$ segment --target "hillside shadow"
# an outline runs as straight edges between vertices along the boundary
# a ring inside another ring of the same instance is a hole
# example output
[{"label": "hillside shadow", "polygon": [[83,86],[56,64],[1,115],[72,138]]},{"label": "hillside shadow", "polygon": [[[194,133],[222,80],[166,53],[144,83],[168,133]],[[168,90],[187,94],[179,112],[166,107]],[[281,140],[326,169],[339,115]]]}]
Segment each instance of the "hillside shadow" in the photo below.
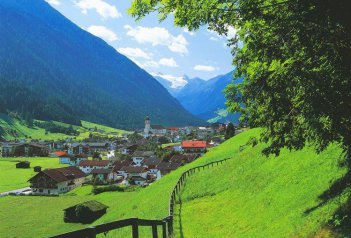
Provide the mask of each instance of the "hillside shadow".
[{"label": "hillside shadow", "polygon": [[337,180],[324,192],[318,197],[320,201],[321,202],[317,205],[308,209],[303,213],[308,214],[323,206],[331,200],[335,198],[340,196],[347,188],[350,188],[351,182],[351,171],[349,170],[343,177]]},{"label": "hillside shadow", "polygon": [[[319,194],[318,199],[320,200],[319,204],[304,211],[304,214],[307,215],[318,209],[322,207],[332,200],[339,199],[339,208],[335,212],[326,225],[336,236],[334,237],[351,237],[351,192],[346,190],[351,188],[351,170],[348,169],[347,173],[342,177],[332,183],[328,189],[320,195]],[[347,201],[341,204],[340,198],[347,191]]]}]

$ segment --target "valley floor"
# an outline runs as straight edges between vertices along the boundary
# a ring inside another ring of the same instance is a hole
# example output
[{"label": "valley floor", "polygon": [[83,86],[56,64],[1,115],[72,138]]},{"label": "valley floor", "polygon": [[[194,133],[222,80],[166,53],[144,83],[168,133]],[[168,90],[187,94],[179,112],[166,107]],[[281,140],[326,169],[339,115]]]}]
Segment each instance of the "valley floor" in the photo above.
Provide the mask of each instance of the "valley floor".
[{"label": "valley floor", "polygon": [[[8,238],[15,237],[19,238],[46,237],[82,228],[87,225],[75,224],[68,224],[63,222],[63,209],[81,202],[89,200],[97,200],[109,206],[106,214],[91,225],[127,218],[134,217],[149,219],[161,219],[168,215],[168,203],[169,195],[179,176],[187,169],[214,161],[232,157],[233,159],[224,164],[198,173],[190,177],[181,193],[182,204],[177,206],[177,213],[175,217],[175,225],[176,237],[314,237],[348,237],[346,233],[337,233],[334,227],[327,226],[337,209],[346,202],[346,194],[337,197],[329,196],[330,199],[323,200],[318,197],[329,189],[331,185],[345,174],[346,170],[339,167],[341,151],[337,146],[332,146],[317,156],[311,147],[298,152],[291,152],[285,151],[278,157],[265,158],[260,154],[263,144],[253,148],[247,146],[241,153],[239,147],[245,144],[251,136],[259,135],[259,130],[255,129],[238,135],[230,140],[215,148],[199,159],[176,170],[150,186],[131,192],[109,192],[96,195],[91,195],[91,186],[84,186],[58,197],[33,197],[11,196],[0,198],[0,236]],[[124,229],[117,232],[110,232],[106,237],[130,237],[130,229]],[[151,233],[150,229],[142,228],[141,237],[150,237]],[[15,176],[10,173],[3,180],[12,181]]]}]

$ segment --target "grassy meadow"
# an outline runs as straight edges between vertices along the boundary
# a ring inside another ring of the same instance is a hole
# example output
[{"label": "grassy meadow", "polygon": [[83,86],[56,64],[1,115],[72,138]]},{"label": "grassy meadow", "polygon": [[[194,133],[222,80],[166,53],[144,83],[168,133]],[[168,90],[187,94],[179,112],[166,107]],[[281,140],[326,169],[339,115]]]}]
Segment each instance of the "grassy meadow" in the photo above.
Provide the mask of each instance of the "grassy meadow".
[{"label": "grassy meadow", "polygon": [[[167,175],[157,182],[146,188],[131,192],[109,192],[96,195],[91,195],[91,186],[81,187],[58,197],[15,197],[11,196],[0,198],[0,206],[3,210],[0,214],[0,234],[6,237],[45,237],[81,228],[87,226],[79,224],[67,224],[63,222],[63,209],[81,202],[93,199],[101,202],[109,206],[107,214],[96,221],[93,225],[125,218],[136,217],[150,219],[160,219],[167,216],[169,195],[181,173],[190,168],[210,162],[230,157],[234,158],[224,164],[209,170],[203,171],[189,178],[181,195],[182,205],[178,205],[175,220],[176,237],[337,237],[335,231],[328,228],[326,224],[338,207],[347,198],[341,197],[336,199],[332,199],[321,205],[318,196],[328,189],[331,183],[344,175],[345,170],[338,167],[341,150],[336,146],[332,146],[318,156],[310,148],[297,152],[291,152],[285,151],[278,157],[265,158],[260,154],[261,144],[254,148],[248,147],[243,151],[239,152],[239,147],[245,144],[251,136],[258,135],[259,130],[255,129],[239,134],[230,140],[215,148],[199,159]],[[130,229],[125,229],[109,233],[106,237],[130,237]],[[150,237],[151,229],[143,228],[141,237]]]},{"label": "grassy meadow", "polygon": [[[92,133],[96,135],[105,136],[113,136],[127,134],[133,133],[132,132],[124,130],[117,129],[110,127],[86,121],[82,121],[82,126],[73,125],[72,124],[73,129],[77,130],[80,134],[77,136],[68,135],[60,133],[46,133],[44,129],[36,126],[30,127],[25,123],[17,119],[12,118],[7,115],[0,113],[0,135],[4,140],[22,139],[28,137],[32,139],[45,140],[59,140],[69,138],[74,138],[77,140],[82,140],[89,137],[89,134]],[[71,125],[66,123],[58,122],[53,122],[56,124],[67,128],[71,126]],[[104,132],[92,132],[88,129],[94,129],[96,128]]]},{"label": "grassy meadow", "polygon": [[[49,168],[58,168],[66,165],[59,164],[59,158],[51,158],[35,157],[27,158],[29,157],[23,158],[18,157],[16,158],[0,158],[0,192],[4,192],[16,189],[27,187],[29,184],[27,181],[37,173],[32,169],[36,166],[40,166],[44,169]],[[16,164],[20,161],[30,161],[30,169],[16,169]]]}]

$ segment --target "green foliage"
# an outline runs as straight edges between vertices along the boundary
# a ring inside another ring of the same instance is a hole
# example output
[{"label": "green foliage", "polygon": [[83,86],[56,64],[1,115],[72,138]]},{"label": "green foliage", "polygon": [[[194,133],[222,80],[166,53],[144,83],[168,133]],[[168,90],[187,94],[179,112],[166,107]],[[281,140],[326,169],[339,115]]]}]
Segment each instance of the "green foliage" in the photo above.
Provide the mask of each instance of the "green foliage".
[{"label": "green foliage", "polygon": [[95,195],[105,192],[110,192],[114,191],[123,192],[125,191],[125,188],[118,186],[114,185],[110,185],[108,186],[101,186],[93,187],[92,192]]},{"label": "green foliage", "polygon": [[135,133],[128,135],[128,139],[133,143],[135,143],[140,140],[143,139],[143,136],[142,136],[138,133],[135,131],[133,132]]},{"label": "green foliage", "polygon": [[272,154],[279,155],[281,149],[285,147],[289,149],[301,149],[309,142],[314,144],[318,152],[323,151],[331,142],[341,142],[344,150],[351,161],[351,96],[350,92],[351,84],[350,75],[351,50],[350,5],[348,0],[332,1],[324,1],[300,0],[294,1],[272,0],[255,0],[249,1],[237,0],[227,1],[205,0],[196,1],[190,0],[179,1],[165,0],[134,0],[128,13],[139,19],[153,11],[158,11],[160,20],[165,19],[167,15],[174,14],[174,20],[175,24],[192,30],[208,24],[209,28],[216,31],[220,34],[226,34],[229,26],[237,29],[236,35],[230,41],[234,58],[233,63],[237,68],[236,77],[245,76],[243,83],[229,85],[226,90],[227,106],[231,112],[241,112],[243,121],[248,123],[252,126],[264,126],[261,136],[262,141],[267,143],[263,151],[266,155]]},{"label": "green foliage", "polygon": [[63,126],[59,124],[55,124],[55,123],[51,121],[45,122],[40,121],[36,121],[32,124],[35,126],[45,129],[46,132],[55,133],[60,133],[68,135],[72,135],[76,136],[80,134],[79,133],[77,130],[73,129],[72,125],[68,126],[70,127]]},{"label": "green foliage", "polygon": [[234,124],[230,122],[227,126],[225,133],[225,137],[224,135],[225,140],[227,140],[231,138],[235,135],[235,129]]}]

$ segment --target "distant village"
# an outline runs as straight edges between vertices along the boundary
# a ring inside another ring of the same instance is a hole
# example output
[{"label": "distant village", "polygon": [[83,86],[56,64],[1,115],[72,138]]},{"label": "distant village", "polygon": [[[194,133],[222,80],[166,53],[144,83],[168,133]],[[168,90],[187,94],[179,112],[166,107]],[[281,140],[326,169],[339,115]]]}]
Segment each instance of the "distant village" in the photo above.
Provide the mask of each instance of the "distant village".
[{"label": "distant village", "polygon": [[[61,165],[60,168],[42,169],[39,165],[33,168],[37,175],[29,179],[30,191],[26,191],[25,195],[56,195],[67,192],[82,184],[103,185],[117,185],[125,186],[134,185],[147,186],[160,179],[165,175],[178,168],[197,159],[211,148],[223,143],[227,125],[223,123],[215,123],[210,126],[198,127],[171,127],[167,128],[161,125],[152,125],[149,117],[145,117],[145,129],[129,134],[109,137],[103,141],[92,136],[83,141],[74,141],[70,139],[59,141],[5,141],[0,143],[0,157],[56,157]],[[29,161],[22,160],[15,165],[17,169],[31,169]],[[235,133],[240,133],[242,129],[235,127]]]}]

